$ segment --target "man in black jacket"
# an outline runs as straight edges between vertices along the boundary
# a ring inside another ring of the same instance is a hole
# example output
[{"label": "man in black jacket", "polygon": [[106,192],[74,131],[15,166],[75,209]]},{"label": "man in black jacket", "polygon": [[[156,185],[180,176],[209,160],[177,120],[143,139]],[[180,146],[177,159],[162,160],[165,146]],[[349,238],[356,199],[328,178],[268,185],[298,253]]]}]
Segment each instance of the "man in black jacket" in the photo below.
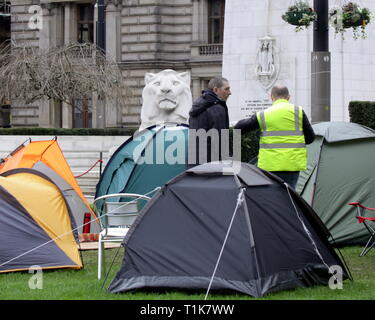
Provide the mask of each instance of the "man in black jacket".
[{"label": "man in black jacket", "polygon": [[192,108],[189,113],[189,127],[190,131],[189,148],[189,167],[206,162],[221,160],[221,129],[229,129],[229,121],[228,110],[226,102],[231,93],[228,79],[221,77],[215,77],[209,81],[208,88],[202,92],[202,94],[193,104]]}]

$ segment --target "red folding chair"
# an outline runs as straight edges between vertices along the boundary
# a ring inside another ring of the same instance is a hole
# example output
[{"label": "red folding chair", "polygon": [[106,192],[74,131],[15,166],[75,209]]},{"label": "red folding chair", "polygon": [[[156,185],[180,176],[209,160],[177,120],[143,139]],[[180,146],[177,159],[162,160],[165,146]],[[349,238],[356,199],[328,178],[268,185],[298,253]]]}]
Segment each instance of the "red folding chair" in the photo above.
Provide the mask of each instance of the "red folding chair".
[{"label": "red folding chair", "polygon": [[363,213],[366,210],[374,211],[375,213],[375,208],[370,208],[363,205],[358,202],[352,202],[347,205],[351,205],[356,207],[358,215],[356,217],[358,221],[358,223],[363,223],[370,235],[370,237],[362,251],[360,255],[361,256],[365,256],[368,252],[369,250],[375,246],[375,229],[367,222],[374,221],[375,221],[375,217],[365,217]]}]

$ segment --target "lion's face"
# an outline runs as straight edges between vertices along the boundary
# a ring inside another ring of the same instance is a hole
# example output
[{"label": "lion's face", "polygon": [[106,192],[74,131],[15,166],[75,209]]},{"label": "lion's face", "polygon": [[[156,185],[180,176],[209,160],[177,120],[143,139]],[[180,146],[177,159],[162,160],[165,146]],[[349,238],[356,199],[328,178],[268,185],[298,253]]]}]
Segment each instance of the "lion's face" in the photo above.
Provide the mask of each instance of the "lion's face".
[{"label": "lion's face", "polygon": [[153,102],[157,104],[160,109],[169,110],[173,110],[179,105],[181,96],[185,91],[190,93],[190,89],[183,74],[179,74],[172,70],[165,70],[156,74],[152,74],[150,73],[146,74],[146,85],[143,92],[143,98],[146,103],[149,99],[153,99]]},{"label": "lion's face", "polygon": [[178,73],[173,70],[167,69],[156,74],[150,73],[146,73],[145,78],[145,86],[142,93],[143,104],[142,107],[141,116],[142,122],[161,121],[170,121],[187,122],[189,110],[190,110],[192,102],[190,87],[190,75],[188,72]]}]

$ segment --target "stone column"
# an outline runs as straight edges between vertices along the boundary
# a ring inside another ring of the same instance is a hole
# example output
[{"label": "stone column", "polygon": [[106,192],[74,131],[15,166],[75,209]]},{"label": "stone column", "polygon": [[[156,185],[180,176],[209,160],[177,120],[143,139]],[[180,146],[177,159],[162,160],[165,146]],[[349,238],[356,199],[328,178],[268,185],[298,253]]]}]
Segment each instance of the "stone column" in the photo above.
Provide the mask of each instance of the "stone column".
[{"label": "stone column", "polygon": [[72,128],[73,126],[73,119],[72,110],[72,106],[64,102],[62,104],[62,128]]},{"label": "stone column", "polygon": [[193,77],[195,78],[192,78],[192,96],[193,100],[197,99],[201,94],[202,89],[201,84],[200,78],[196,77],[198,78]]},{"label": "stone column", "polygon": [[114,1],[108,1],[105,11],[106,31],[106,52],[109,58],[114,59],[112,60],[118,61],[119,59],[120,48],[119,47],[120,43],[120,39],[118,35],[120,34],[120,25],[121,11],[118,4],[116,0]]},{"label": "stone column", "polygon": [[192,37],[192,44],[203,43],[207,43],[208,39],[208,29],[207,20],[208,12],[207,1],[197,0],[192,0]]},{"label": "stone column", "polygon": [[64,9],[61,5],[46,4],[42,4],[43,24],[41,29],[39,33],[39,47],[45,49],[64,44],[64,28],[63,30],[64,22]]},{"label": "stone column", "polygon": [[193,0],[192,7],[192,17],[193,21],[192,22],[192,43],[198,43],[200,39],[199,32],[199,27],[201,22],[200,7],[199,9],[200,1],[198,0]]},{"label": "stone column", "polygon": [[64,42],[65,44],[69,44],[71,42],[76,42],[77,40],[77,7],[75,3],[65,3],[64,10]]},{"label": "stone column", "polygon": [[[68,44],[72,42],[77,42],[77,7],[76,3],[70,3],[68,2],[64,4],[64,44]],[[72,105],[63,102],[61,107],[62,111],[61,110],[62,126],[64,128],[73,128],[73,122]]]},{"label": "stone column", "polygon": [[[120,28],[121,10],[120,5],[117,0],[108,0],[105,11],[106,31],[105,29],[106,39],[106,49],[107,59],[111,60],[116,62],[120,60]],[[118,108],[116,104],[108,100],[106,100],[104,104],[105,111],[103,115],[100,108],[104,106],[102,106],[101,101],[96,101],[99,103],[97,107],[97,125],[101,124],[105,127],[116,127],[120,126],[121,122],[119,115]]]},{"label": "stone column", "polygon": [[[42,49],[48,49],[63,44],[64,40],[63,20],[64,16],[63,6],[48,4],[42,4],[43,24],[39,34],[39,47]],[[42,99],[39,104],[39,127],[61,127],[61,120],[62,112],[61,101]]]}]

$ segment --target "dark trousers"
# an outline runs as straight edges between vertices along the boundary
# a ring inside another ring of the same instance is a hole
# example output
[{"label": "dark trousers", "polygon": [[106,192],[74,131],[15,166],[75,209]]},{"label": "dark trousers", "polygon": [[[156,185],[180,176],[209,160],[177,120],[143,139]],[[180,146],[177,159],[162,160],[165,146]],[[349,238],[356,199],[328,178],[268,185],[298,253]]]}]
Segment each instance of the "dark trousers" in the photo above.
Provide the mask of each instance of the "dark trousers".
[{"label": "dark trousers", "polygon": [[272,171],[271,173],[275,174],[276,175],[282,179],[287,183],[294,189],[296,188],[297,182],[299,175],[299,171]]}]

